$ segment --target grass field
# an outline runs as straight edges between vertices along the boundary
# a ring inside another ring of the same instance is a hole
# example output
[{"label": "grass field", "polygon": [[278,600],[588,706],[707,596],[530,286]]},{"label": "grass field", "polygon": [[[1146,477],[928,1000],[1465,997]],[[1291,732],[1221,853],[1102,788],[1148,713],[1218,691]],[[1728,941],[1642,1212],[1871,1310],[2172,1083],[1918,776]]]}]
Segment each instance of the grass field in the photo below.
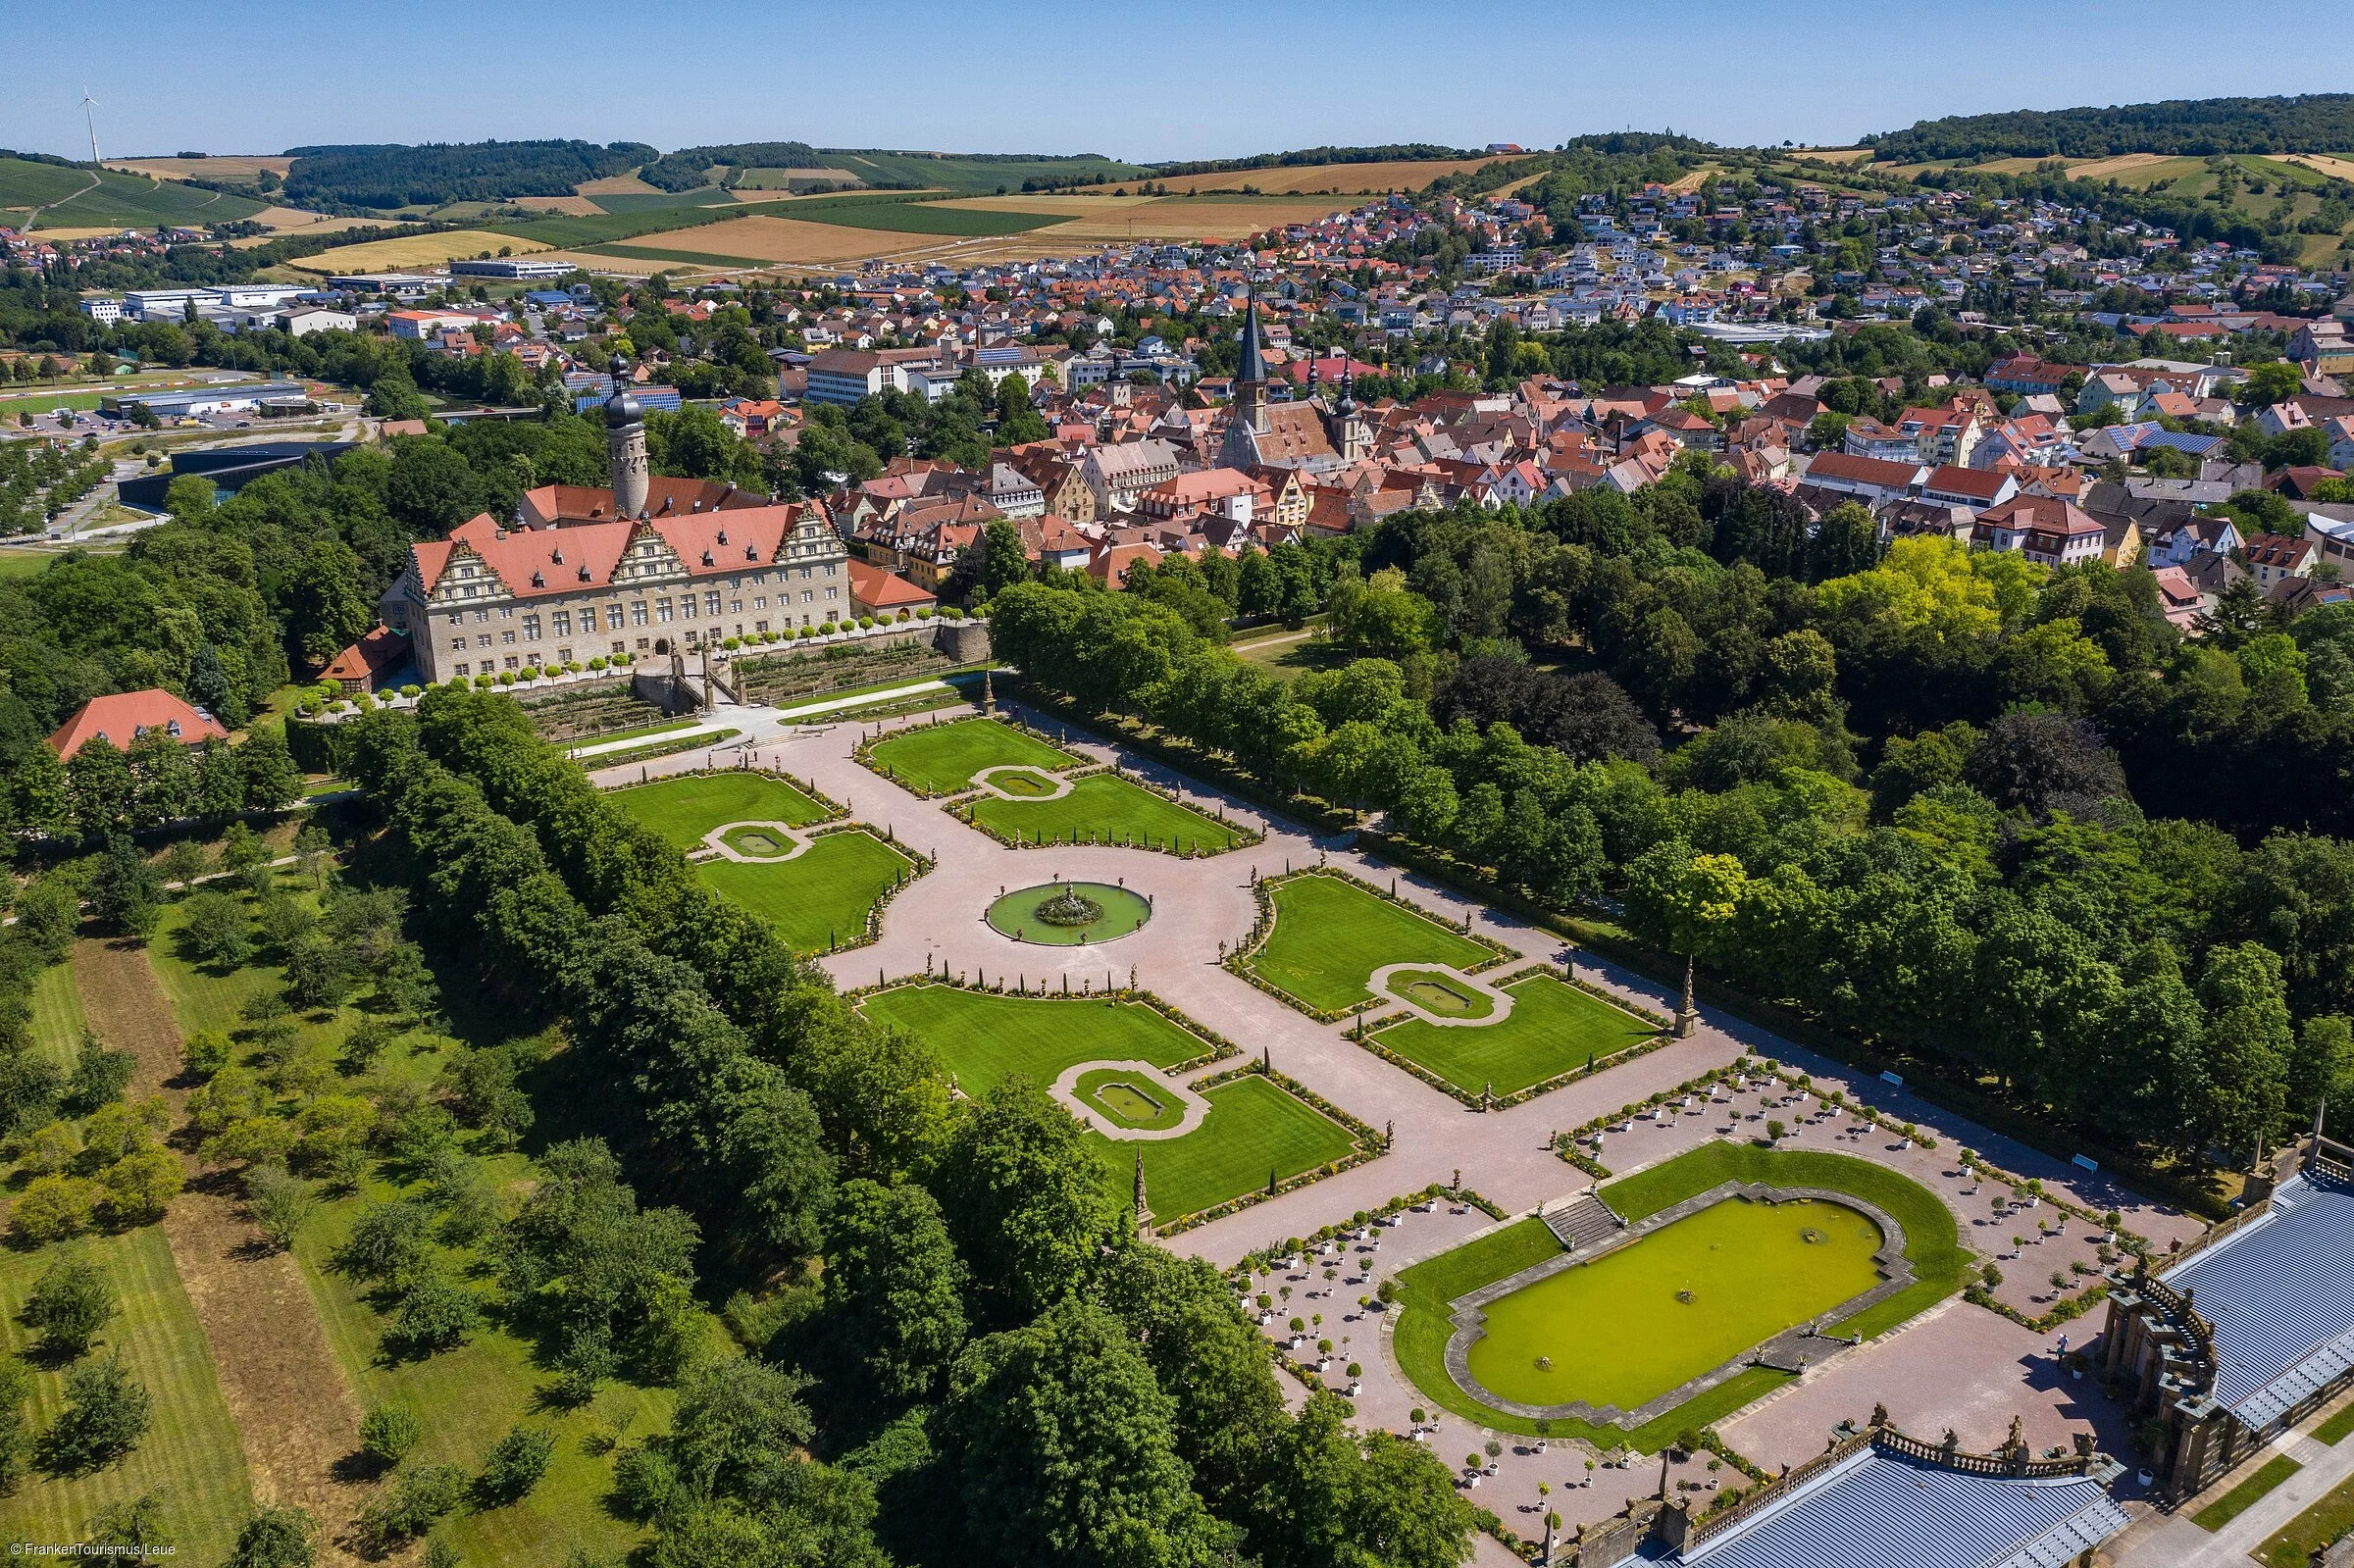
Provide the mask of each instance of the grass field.
[{"label": "grass field", "polygon": [[[674,226],[630,238],[596,242],[595,252],[677,260],[721,267],[838,263],[924,248],[933,236],[903,233],[882,234],[875,230],[770,216],[751,216],[683,228]],[[586,243],[565,238],[561,244]]]},{"label": "grass field", "polygon": [[2192,1516],[2193,1523],[2211,1533],[2219,1531],[2303,1467],[2297,1461],[2285,1455],[2276,1455],[2214,1501],[2196,1511]]},{"label": "grass field", "polygon": [[1276,914],[1273,930],[1249,960],[1250,971],[1311,1008],[1329,1013],[1371,997],[1367,983],[1374,969],[1401,963],[1439,963],[1464,970],[1492,956],[1486,947],[1407,908],[1388,901],[1336,877],[1310,874],[1276,884],[1271,892]]},{"label": "grass field", "polygon": [[[1636,1221],[1730,1180],[1815,1187],[1848,1194],[1876,1206],[1902,1226],[1917,1283],[1841,1325],[1870,1338],[1918,1314],[1958,1288],[1970,1256],[1960,1247],[1955,1217],[1934,1194],[1891,1170],[1851,1156],[1816,1151],[1777,1151],[1714,1142],[1602,1189],[1601,1196],[1623,1218]],[[1516,1433],[1534,1434],[1535,1422],[1490,1407],[1456,1386],[1445,1368],[1445,1349],[1452,1331],[1448,1304],[1465,1292],[1509,1276],[1558,1253],[1561,1242],[1534,1216],[1399,1273],[1402,1312],[1395,1334],[1394,1348],[1408,1377],[1427,1398],[1469,1419]],[[1683,1429],[1719,1421],[1789,1380],[1785,1374],[1757,1367],[1631,1431],[1568,1421],[1553,1422],[1553,1436],[1584,1439],[1606,1447],[1624,1442],[1645,1452],[1655,1452]]]},{"label": "grass field", "polygon": [[[1012,1073],[1024,1074],[1043,1088],[1071,1067],[1090,1061],[1138,1060],[1164,1068],[1203,1053],[1206,1043],[1144,1004],[998,996],[947,986],[904,986],[877,993],[858,1003],[867,1017],[919,1034],[942,1052],[967,1093],[983,1093]],[[1153,1221],[1163,1224],[1258,1189],[1347,1155],[1353,1146],[1348,1131],[1264,1078],[1254,1075],[1208,1089],[1209,1117],[1194,1132],[1173,1139],[1116,1141],[1090,1131],[1086,1137],[1104,1163],[1106,1183],[1125,1195],[1139,1147],[1143,1150]]]},{"label": "grass field", "polygon": [[81,998],[68,962],[49,966],[36,976],[30,995],[32,1040],[35,1046],[55,1054],[62,1064],[70,1065],[86,1024]]},{"label": "grass field", "polygon": [[709,885],[763,920],[796,952],[821,951],[835,942],[862,939],[869,911],[911,864],[907,856],[866,832],[844,832],[818,836],[800,856],[771,864],[749,864],[720,859],[697,862],[697,875]]},{"label": "grass field", "polygon": [[832,165],[871,183],[940,187],[972,193],[1018,192],[1026,179],[1045,178],[1067,181],[1091,177],[1103,181],[1132,180],[1149,177],[1149,169],[1106,158],[1000,158],[886,150],[819,149],[819,153]]},{"label": "grass field", "polygon": [[1183,1118],[1183,1106],[1155,1077],[1128,1068],[1108,1068],[1083,1073],[1073,1087],[1074,1094],[1106,1118],[1126,1128],[1156,1131],[1177,1126]]},{"label": "grass field", "polygon": [[2260,1545],[2251,1555],[2268,1568],[2308,1568],[2316,1551],[2354,1531],[2354,1477],[2338,1485]]},{"label": "grass field", "polygon": [[1144,1004],[994,995],[938,985],[899,986],[860,999],[858,1009],[878,1022],[904,1028],[928,1039],[957,1073],[960,1087],[968,1093],[983,1094],[1009,1074],[1023,1073],[1043,1087],[1051,1083],[1066,1069],[1084,1062],[1142,1060],[1161,1069],[1203,1055],[1210,1049],[1207,1042]]},{"label": "grass field", "polygon": [[373,241],[339,247],[287,264],[306,273],[333,275],[441,265],[454,258],[470,257],[486,251],[495,254],[503,248],[520,254],[545,248],[556,241],[540,241],[485,228],[452,230]]},{"label": "grass field", "polygon": [[818,821],[827,816],[824,808],[788,783],[765,774],[745,771],[726,771],[717,773],[682,776],[614,791],[613,799],[623,810],[681,849],[696,848],[711,830],[733,822],[777,821],[793,827]]},{"label": "grass field", "polygon": [[[120,1464],[90,1476],[67,1479],[31,1472],[14,1494],[0,1499],[0,1530],[10,1541],[59,1543],[83,1540],[91,1517],[102,1507],[160,1488],[179,1552],[195,1563],[221,1562],[248,1511],[250,1493],[239,1435],[227,1406],[209,1348],[160,1228],[150,1226],[118,1236],[91,1238],[77,1244],[106,1272],[122,1308],[97,1340],[101,1356],[117,1346],[153,1400],[153,1424],[135,1451]],[[15,1316],[31,1285],[60,1252],[55,1246],[34,1252],[0,1250],[0,1347],[21,1353],[32,1338]],[[26,1413],[33,1428],[46,1427],[62,1406],[66,1370],[34,1366],[34,1392]]]},{"label": "grass field", "polygon": [[1471,1094],[1489,1085],[1497,1094],[1508,1094],[1610,1057],[1653,1037],[1658,1031],[1641,1020],[1550,976],[1538,974],[1500,987],[1514,999],[1511,1011],[1502,1020],[1480,1027],[1437,1025],[1413,1018],[1368,1037]]},{"label": "grass field", "polygon": [[1200,850],[1218,854],[1244,841],[1241,833],[1111,774],[1099,774],[1076,780],[1069,793],[1054,799],[1009,800],[992,795],[977,800],[968,808],[973,819],[1028,841],[1100,841],[1131,844],[1184,854]]},{"label": "grass field", "polygon": [[1880,1279],[1872,1257],[1883,1241],[1879,1228],[1856,1210],[1829,1203],[1770,1205],[1731,1199],[1692,1214],[1634,1242],[1495,1300],[1486,1309],[1486,1333],[1468,1351],[1469,1369],[1482,1388],[1516,1402],[1544,1405],[1577,1402],[1630,1411],[1780,1333],[1871,1289]]},{"label": "grass field", "polygon": [[2350,1433],[2354,1433],[2354,1404],[2348,1404],[2315,1428],[2312,1434],[2316,1441],[2332,1445],[2342,1441]]},{"label": "grass field", "polygon": [[1151,1213],[1155,1224],[1164,1224],[1349,1155],[1354,1144],[1346,1130],[1265,1078],[1253,1074],[1206,1091],[1210,1115],[1195,1132],[1174,1139],[1115,1141],[1091,1133],[1088,1137],[1105,1162],[1107,1179],[1118,1192],[1128,1191],[1137,1150],[1143,1148]]},{"label": "grass field", "polygon": [[793,169],[749,168],[740,171],[737,177],[737,187],[760,190],[789,190],[796,185],[812,181],[855,182],[865,177],[856,172],[838,168]]},{"label": "grass field", "polygon": [[168,180],[104,169],[93,176],[93,171],[0,156],[0,210],[44,208],[35,227],[46,229],[219,223],[248,217],[262,209],[263,203]]},{"label": "grass field", "polygon": [[515,204],[533,211],[578,217],[594,216],[606,210],[593,199],[578,195],[558,196],[531,196],[515,198]]},{"label": "grass field", "polygon": [[868,753],[868,767],[933,793],[951,793],[970,787],[975,774],[995,766],[1022,765],[1052,771],[1074,766],[1083,759],[993,719],[975,718],[958,722],[911,728],[877,743]]},{"label": "grass field", "polygon": [[1161,198],[1120,213],[1081,219],[1041,231],[1043,235],[1074,239],[1175,238],[1241,238],[1289,224],[1310,224],[1351,204],[1343,199],[1297,196],[1202,196]]},{"label": "grass field", "polygon": [[1385,988],[1441,1017],[1467,1020],[1486,1019],[1494,1013],[1497,1005],[1487,994],[1444,972],[1432,970],[1406,970],[1393,973],[1385,982]]}]

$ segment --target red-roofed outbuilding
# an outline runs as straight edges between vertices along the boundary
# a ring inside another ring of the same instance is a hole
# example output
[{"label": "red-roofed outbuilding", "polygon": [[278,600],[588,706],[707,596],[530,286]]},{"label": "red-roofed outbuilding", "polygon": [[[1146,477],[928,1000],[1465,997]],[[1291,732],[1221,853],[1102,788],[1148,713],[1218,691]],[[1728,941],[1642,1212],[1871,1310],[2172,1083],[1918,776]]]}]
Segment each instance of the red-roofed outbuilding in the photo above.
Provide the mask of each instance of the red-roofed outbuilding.
[{"label": "red-roofed outbuilding", "polygon": [[127,749],[142,733],[160,729],[185,746],[228,737],[224,727],[175,694],[158,687],[92,698],[45,742],[61,757],[71,759],[91,739],[104,738],[119,749]]}]

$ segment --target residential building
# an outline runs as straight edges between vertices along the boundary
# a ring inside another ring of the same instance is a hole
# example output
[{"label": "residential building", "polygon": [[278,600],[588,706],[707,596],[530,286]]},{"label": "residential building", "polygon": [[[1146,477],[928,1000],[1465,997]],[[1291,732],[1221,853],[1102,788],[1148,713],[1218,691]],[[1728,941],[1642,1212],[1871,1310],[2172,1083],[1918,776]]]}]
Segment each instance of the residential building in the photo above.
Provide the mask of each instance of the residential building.
[{"label": "residential building", "polygon": [[2050,567],[2102,558],[2110,546],[2104,525],[2071,503],[2053,497],[2018,495],[1981,513],[1971,534],[1972,548],[2020,552],[2030,560]]}]

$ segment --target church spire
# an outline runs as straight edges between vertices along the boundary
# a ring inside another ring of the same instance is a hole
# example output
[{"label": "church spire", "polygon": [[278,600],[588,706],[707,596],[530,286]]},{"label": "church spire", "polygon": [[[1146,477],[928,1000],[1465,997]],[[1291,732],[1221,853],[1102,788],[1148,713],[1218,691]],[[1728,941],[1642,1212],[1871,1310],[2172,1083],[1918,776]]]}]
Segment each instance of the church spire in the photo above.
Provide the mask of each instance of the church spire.
[{"label": "church spire", "polygon": [[[1268,430],[1265,365],[1261,345],[1257,305],[1254,292],[1249,299],[1243,330],[1233,405],[1233,422],[1254,434],[1265,434]],[[1229,466],[1244,466],[1230,461]]]}]

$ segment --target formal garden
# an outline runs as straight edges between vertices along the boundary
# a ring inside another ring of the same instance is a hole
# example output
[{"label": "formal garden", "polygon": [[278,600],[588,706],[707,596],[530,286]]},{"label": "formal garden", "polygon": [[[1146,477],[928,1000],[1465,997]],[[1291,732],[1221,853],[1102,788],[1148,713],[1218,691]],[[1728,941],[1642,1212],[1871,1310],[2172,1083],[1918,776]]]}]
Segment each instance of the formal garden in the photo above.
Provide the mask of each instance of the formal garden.
[{"label": "formal garden", "polygon": [[[1371,1133],[1254,1063],[1217,1072],[1212,1059],[1234,1050],[1143,999],[1006,995],[943,984],[906,984],[869,992],[857,1004],[869,1019],[917,1033],[944,1055],[964,1093],[981,1094],[1016,1073],[1046,1089],[1069,1077],[1065,1106],[1084,1106],[1088,1141],[1103,1161],[1106,1181],[1124,1197],[1130,1191],[1138,1151],[1143,1153],[1151,1216],[1163,1229],[1369,1153]],[[1174,1084],[1185,1083],[1208,1107],[1197,1128],[1171,1136],[1182,1117]],[[1133,1136],[1112,1138],[1102,1128]]]},{"label": "formal garden", "polygon": [[1499,1099],[1596,1069],[1661,1038],[1660,1025],[1540,969],[1492,983],[1494,991],[1509,1001],[1500,1013],[1481,988],[1455,977],[1414,970],[1388,975],[1382,988],[1411,1001],[1421,1013],[1401,1013],[1365,1029],[1366,1043],[1434,1077],[1467,1096],[1489,1093]]},{"label": "formal garden", "polygon": [[612,797],[631,817],[655,831],[678,849],[692,851],[703,846],[709,834],[733,824],[780,823],[796,828],[841,816],[841,807],[815,798],[811,792],[771,773],[739,769],[683,774],[612,791]]},{"label": "formal garden", "polygon": [[[1541,1218],[1528,1217],[1400,1272],[1390,1288],[1400,1314],[1393,1342],[1398,1363],[1420,1395],[1460,1416],[1507,1431],[1656,1452],[1681,1433],[1722,1419],[1796,1376],[1800,1356],[1827,1354],[1853,1337],[1873,1338],[1958,1290],[1970,1261],[1950,1209],[1930,1190],[1884,1166],[1844,1154],[1714,1141],[1599,1189],[1597,1194],[1637,1237],[1605,1240],[1556,1272],[1521,1275],[1563,1259],[1564,1243]],[[1485,1314],[1484,1332],[1449,1363],[1462,1298],[1518,1282],[1475,1303]],[[1714,1192],[1727,1183],[1775,1189],[1781,1202]],[[1883,1247],[1893,1243],[1873,1215],[1902,1235],[1901,1264]]]},{"label": "formal garden", "polygon": [[[1059,794],[1011,796],[1013,791],[980,793],[954,804],[958,817],[1011,845],[1105,843],[1146,848],[1186,856],[1218,854],[1256,840],[1259,835],[1238,825],[1221,822],[1115,773],[1100,772],[1069,779],[1067,790]],[[995,790],[1003,789],[1006,775],[993,775],[986,783]]]},{"label": "formal garden", "polygon": [[1336,870],[1311,869],[1260,883],[1261,916],[1255,939],[1230,957],[1230,968],[1319,1018],[1338,1016],[1376,997],[1370,982],[1375,972],[1395,965],[1440,965],[1465,973],[1518,956],[1500,944],[1447,926],[1415,907]]},{"label": "formal garden", "polygon": [[890,896],[920,871],[918,863],[906,850],[861,827],[809,835],[803,846],[752,827],[736,827],[722,836],[742,858],[709,857],[696,860],[696,875],[707,885],[763,920],[797,953],[824,952],[861,944],[870,939],[872,921]]},{"label": "formal garden", "polygon": [[1031,732],[996,718],[978,716],[905,728],[860,748],[858,759],[870,768],[923,795],[953,794],[973,787],[978,776],[994,768],[1019,768],[1026,774],[1052,775],[1081,764],[1085,759],[1056,747]]}]

